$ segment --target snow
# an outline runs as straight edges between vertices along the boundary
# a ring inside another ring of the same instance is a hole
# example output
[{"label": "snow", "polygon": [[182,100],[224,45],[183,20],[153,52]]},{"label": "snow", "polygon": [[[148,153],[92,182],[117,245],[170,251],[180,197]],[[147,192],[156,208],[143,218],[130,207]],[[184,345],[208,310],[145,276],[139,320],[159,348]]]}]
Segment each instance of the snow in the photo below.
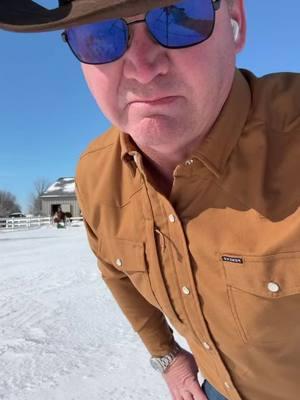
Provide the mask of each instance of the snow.
[{"label": "snow", "polygon": [[74,193],[75,191],[75,182],[71,183],[64,184],[66,185],[63,188],[63,192],[67,192]]},{"label": "snow", "polygon": [[55,183],[51,185],[51,186],[47,188],[46,193],[55,191],[59,189],[60,189],[60,184],[59,186],[58,182],[55,182]]},{"label": "snow", "polygon": [[61,178],[61,179],[57,181],[48,187],[45,193],[46,194],[59,190],[65,193],[74,193],[75,191],[75,183],[74,178]]},{"label": "snow", "polygon": [[[148,353],[137,335],[128,324],[101,278],[97,268],[95,258],[88,246],[83,226],[60,229],[45,227],[34,230],[14,232],[0,231],[0,400],[166,400],[171,399],[167,386],[160,375],[150,367]],[[187,348],[184,340],[176,335],[178,342]]]},{"label": "snow", "polygon": [[74,177],[72,178],[64,178],[62,179],[66,182],[74,182]]}]

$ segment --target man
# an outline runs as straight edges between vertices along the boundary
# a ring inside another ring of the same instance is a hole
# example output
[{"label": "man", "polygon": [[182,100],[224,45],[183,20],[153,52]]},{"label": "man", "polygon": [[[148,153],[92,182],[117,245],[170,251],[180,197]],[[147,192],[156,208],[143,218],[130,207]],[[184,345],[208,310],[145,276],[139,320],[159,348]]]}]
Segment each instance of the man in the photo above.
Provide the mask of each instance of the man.
[{"label": "man", "polygon": [[[295,184],[300,165],[300,104],[299,100],[300,80],[298,74],[275,74],[258,79],[248,71],[235,69],[235,57],[245,43],[245,17],[243,0],[125,1],[85,0],[63,1],[58,9],[50,12],[28,1],[1,0],[0,19],[2,28],[18,31],[38,31],[66,28],[63,37],[82,64],[82,69],[90,89],[101,109],[114,126],[109,132],[94,141],[80,158],[77,174],[77,191],[91,247],[98,259],[101,273],[116,300],[151,354],[151,364],[162,373],[174,400],[285,400],[298,398],[300,355],[300,252],[299,185]],[[188,341],[192,354],[177,346],[165,317]],[[197,380],[198,368],[206,379],[202,389]]]}]

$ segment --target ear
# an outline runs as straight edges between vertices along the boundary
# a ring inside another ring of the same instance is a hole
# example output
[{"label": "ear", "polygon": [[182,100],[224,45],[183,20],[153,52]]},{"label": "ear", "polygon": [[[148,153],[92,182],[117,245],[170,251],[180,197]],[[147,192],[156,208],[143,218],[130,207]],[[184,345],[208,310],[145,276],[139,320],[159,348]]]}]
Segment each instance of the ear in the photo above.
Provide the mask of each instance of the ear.
[{"label": "ear", "polygon": [[230,16],[234,35],[234,38],[236,53],[240,52],[243,48],[245,44],[246,38],[246,20],[244,0],[234,0],[233,4],[229,11]]}]

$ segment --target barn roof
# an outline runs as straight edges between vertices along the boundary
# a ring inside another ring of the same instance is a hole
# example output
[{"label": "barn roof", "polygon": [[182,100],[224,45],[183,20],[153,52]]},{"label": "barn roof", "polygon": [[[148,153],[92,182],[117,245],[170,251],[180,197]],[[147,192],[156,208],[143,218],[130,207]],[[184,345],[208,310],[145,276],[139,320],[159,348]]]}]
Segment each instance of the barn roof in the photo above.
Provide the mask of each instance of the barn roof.
[{"label": "barn roof", "polygon": [[75,178],[71,177],[70,178],[64,177],[62,177],[49,186],[46,190],[40,197],[44,198],[51,197],[76,197],[75,190]]}]

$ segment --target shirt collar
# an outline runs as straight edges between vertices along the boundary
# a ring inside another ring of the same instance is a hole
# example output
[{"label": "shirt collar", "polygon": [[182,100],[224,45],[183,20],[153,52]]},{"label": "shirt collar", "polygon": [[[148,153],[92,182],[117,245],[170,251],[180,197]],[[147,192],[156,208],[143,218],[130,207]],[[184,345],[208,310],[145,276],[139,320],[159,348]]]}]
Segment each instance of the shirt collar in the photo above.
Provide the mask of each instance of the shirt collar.
[{"label": "shirt collar", "polygon": [[[200,147],[193,152],[192,156],[198,159],[212,172],[217,176],[220,176],[241,134],[246,122],[251,104],[251,95],[250,88],[245,78],[239,70],[236,70],[231,90],[219,116],[207,136],[201,144]],[[138,149],[134,142],[128,134],[120,132],[121,160],[125,161],[132,160],[133,155],[137,153]]]},{"label": "shirt collar", "polygon": [[204,139],[199,148],[194,151],[192,156],[198,159],[212,172],[219,178],[229,158],[241,135],[247,120],[251,104],[251,93],[250,88],[246,80],[241,71],[236,70],[231,90],[222,110],[206,138]]},{"label": "shirt collar", "polygon": [[131,160],[133,156],[138,150],[138,149],[134,142],[131,138],[130,135],[123,132],[120,132],[120,136],[121,156],[121,160],[123,161],[127,161]]}]

